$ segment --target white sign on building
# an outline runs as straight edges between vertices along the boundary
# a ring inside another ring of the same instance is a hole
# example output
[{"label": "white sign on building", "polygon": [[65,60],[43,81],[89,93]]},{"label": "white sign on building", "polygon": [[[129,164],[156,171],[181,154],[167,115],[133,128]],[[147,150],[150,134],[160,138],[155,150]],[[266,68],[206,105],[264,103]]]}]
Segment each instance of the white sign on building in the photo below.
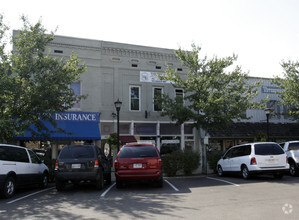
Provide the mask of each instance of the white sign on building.
[{"label": "white sign on building", "polygon": [[140,82],[144,82],[161,83],[171,83],[171,81],[169,80],[160,80],[158,76],[159,75],[165,75],[165,73],[149,72],[144,71],[140,71]]}]

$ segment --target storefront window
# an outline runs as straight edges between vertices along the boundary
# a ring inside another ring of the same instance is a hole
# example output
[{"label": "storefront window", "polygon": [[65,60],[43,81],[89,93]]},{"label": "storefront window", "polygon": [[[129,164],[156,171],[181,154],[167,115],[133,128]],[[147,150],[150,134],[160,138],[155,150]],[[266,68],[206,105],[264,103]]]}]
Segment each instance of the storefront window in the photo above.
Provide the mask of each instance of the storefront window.
[{"label": "storefront window", "polygon": [[135,124],[134,127],[134,134],[137,135],[156,135],[156,124]]},{"label": "storefront window", "polygon": [[181,130],[179,125],[171,124],[160,124],[160,134],[163,135],[179,135],[181,134]]}]

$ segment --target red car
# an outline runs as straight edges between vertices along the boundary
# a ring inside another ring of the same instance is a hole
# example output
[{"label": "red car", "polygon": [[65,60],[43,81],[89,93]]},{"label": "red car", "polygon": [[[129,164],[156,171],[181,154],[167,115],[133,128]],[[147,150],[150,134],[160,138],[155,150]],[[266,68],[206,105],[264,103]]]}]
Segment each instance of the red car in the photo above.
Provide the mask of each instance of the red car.
[{"label": "red car", "polygon": [[154,144],[140,143],[131,143],[123,146],[119,152],[115,161],[115,165],[116,187],[118,188],[122,187],[124,182],[131,181],[151,181],[157,183],[158,186],[161,187],[163,186],[162,161],[158,150]]}]

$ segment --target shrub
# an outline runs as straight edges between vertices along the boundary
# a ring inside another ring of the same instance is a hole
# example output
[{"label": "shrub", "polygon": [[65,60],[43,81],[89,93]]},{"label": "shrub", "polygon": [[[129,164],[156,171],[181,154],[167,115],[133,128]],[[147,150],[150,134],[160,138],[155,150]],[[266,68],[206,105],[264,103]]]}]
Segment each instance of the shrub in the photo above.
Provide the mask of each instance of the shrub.
[{"label": "shrub", "polygon": [[211,152],[207,152],[207,159],[210,169],[213,169],[214,172],[218,171],[217,170],[217,166],[216,168],[218,160],[220,159],[223,154],[223,152],[221,151],[209,151]]},{"label": "shrub", "polygon": [[163,164],[164,171],[167,176],[173,176],[177,175],[177,172],[182,171],[183,171],[185,175],[191,175],[193,171],[199,167],[199,163],[200,157],[199,153],[191,150],[187,150],[181,151],[183,150],[178,150],[166,155]]},{"label": "shrub", "polygon": [[183,168],[183,151],[179,150],[166,155],[165,158],[165,160],[163,162],[163,166],[164,172],[165,172],[167,176],[175,176],[177,172]]},{"label": "shrub", "polygon": [[189,150],[185,149],[183,153],[183,171],[185,175],[191,175],[193,171],[197,169],[199,167],[200,159],[200,154],[197,152],[192,151],[194,150]]}]

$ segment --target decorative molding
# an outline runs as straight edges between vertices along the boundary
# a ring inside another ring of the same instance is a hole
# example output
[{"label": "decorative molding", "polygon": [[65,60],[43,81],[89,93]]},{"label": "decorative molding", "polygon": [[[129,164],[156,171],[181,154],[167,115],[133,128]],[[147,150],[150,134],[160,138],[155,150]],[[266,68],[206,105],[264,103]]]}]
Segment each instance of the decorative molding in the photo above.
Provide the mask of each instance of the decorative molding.
[{"label": "decorative molding", "polygon": [[49,42],[48,45],[51,46],[56,46],[60,48],[60,47],[65,48],[69,48],[82,50],[86,50],[101,51],[101,48],[99,47],[84,46],[82,45],[69,44],[54,42]]},{"label": "decorative molding", "polygon": [[114,56],[125,57],[147,59],[155,60],[166,61],[178,62],[179,60],[174,54],[162,53],[147,51],[137,50],[125,49],[121,48],[103,47],[102,50],[102,54],[105,55]]},{"label": "decorative molding", "polygon": [[[169,49],[170,53],[163,53],[150,51],[146,51],[147,47],[145,47],[145,50],[138,50],[121,48],[107,47],[97,47],[80,45],[70,44],[55,42],[51,42],[47,44],[51,47],[66,48],[68,48],[82,50],[88,50],[97,51],[101,52],[102,55],[105,55],[117,57],[127,57],[134,58],[155,60],[171,62],[180,62],[178,58],[176,57],[174,53],[171,53],[171,49],[170,51]],[[158,49],[160,48],[156,48],[154,49]],[[134,46],[136,45],[131,45]]]}]

